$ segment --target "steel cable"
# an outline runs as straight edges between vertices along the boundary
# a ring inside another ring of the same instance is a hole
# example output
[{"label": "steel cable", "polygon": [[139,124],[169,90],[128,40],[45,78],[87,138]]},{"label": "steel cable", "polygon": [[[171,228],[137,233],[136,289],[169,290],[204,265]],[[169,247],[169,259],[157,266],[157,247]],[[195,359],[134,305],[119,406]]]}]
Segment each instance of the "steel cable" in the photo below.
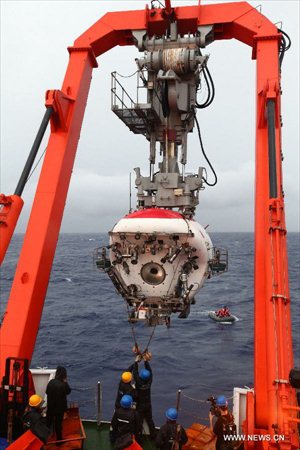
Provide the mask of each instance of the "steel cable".
[{"label": "steel cable", "polygon": [[194,110],[194,115],[197,128],[200,145],[201,150],[204,157],[213,173],[215,178],[215,180],[213,183],[209,183],[206,178],[203,178],[204,182],[209,186],[211,187],[216,185],[218,181],[218,179],[215,171],[205,152],[203,144],[201,135],[200,126],[198,120],[196,116],[196,112]]}]

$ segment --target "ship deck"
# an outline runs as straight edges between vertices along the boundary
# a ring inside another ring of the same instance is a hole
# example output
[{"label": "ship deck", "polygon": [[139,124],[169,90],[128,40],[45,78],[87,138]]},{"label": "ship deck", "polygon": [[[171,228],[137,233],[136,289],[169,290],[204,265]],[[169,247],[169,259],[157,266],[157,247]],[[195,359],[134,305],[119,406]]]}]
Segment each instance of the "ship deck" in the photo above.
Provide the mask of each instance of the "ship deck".
[{"label": "ship deck", "polygon": [[[75,450],[79,449],[90,450],[102,449],[109,450],[114,450],[114,446],[110,442],[109,435],[110,423],[106,422],[101,423],[99,428],[96,421],[82,420],[83,429],[82,438],[78,439],[79,436],[71,435],[66,436],[66,440],[58,444],[50,439],[45,447],[45,450]],[[148,436],[144,435],[142,439],[143,445],[142,443],[143,450],[154,450],[157,448],[153,444]]]},{"label": "ship deck", "polygon": [[[114,447],[111,443],[109,438],[110,422],[102,422],[99,428],[96,421],[82,420],[81,425],[81,433],[69,434],[65,434],[65,441],[60,441],[59,444],[51,439],[48,442],[44,447],[45,450],[77,450],[81,449],[86,450],[96,450],[100,449],[105,450],[114,450]],[[185,450],[214,450],[216,441],[215,437],[208,427],[200,424],[193,424],[190,428],[186,430],[189,440],[185,446]],[[143,450],[156,450],[156,447],[150,439],[148,435],[142,435],[142,446]],[[68,427],[64,426],[64,432],[73,431],[71,421]]]},{"label": "ship deck", "polygon": [[[110,423],[104,423],[98,428],[96,422],[84,421],[83,423],[86,434],[86,439],[84,443],[84,450],[101,449],[113,450],[114,448],[109,439],[109,431]],[[152,443],[148,436],[143,436],[143,450],[155,450],[156,448]]]}]

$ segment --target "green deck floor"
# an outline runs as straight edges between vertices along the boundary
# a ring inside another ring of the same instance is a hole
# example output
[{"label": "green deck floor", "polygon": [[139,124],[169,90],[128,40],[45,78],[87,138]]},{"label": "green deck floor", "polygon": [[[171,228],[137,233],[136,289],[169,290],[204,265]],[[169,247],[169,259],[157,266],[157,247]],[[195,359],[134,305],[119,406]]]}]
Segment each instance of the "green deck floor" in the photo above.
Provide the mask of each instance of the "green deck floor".
[{"label": "green deck floor", "polygon": [[[96,422],[90,421],[83,421],[83,424],[85,431],[87,437],[84,443],[84,450],[98,450],[102,449],[109,450],[114,450],[114,448],[111,444],[109,438],[109,431],[110,423],[105,423],[101,424],[100,428],[98,428]],[[155,450],[156,448],[152,443],[148,436],[143,436],[143,450]]]}]

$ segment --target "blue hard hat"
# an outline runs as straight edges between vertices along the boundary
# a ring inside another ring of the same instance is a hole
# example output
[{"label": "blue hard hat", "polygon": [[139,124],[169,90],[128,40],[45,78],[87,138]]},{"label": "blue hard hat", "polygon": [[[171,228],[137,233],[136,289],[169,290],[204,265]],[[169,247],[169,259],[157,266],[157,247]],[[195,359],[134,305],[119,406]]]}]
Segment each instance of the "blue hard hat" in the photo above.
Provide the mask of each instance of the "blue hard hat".
[{"label": "blue hard hat", "polygon": [[131,395],[123,395],[120,401],[121,406],[124,408],[130,408],[133,402],[133,399]]},{"label": "blue hard hat", "polygon": [[216,405],[220,407],[227,406],[227,400],[225,396],[223,395],[221,395],[217,397],[216,401]]},{"label": "blue hard hat", "polygon": [[177,409],[175,408],[171,408],[167,409],[165,414],[167,418],[168,419],[174,421],[177,419],[178,415]]},{"label": "blue hard hat", "polygon": [[143,381],[147,381],[149,380],[150,376],[151,375],[149,370],[145,369],[142,369],[139,375],[140,377]]}]

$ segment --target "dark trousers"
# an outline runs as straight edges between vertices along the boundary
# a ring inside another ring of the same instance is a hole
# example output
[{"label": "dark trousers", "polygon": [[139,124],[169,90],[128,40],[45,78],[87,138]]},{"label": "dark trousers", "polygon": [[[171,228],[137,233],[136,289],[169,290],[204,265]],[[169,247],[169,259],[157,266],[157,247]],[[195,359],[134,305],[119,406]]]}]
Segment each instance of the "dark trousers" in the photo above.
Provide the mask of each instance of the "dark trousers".
[{"label": "dark trousers", "polygon": [[154,423],[152,417],[152,406],[150,405],[139,405],[137,409],[138,412],[140,417],[141,422],[142,424],[144,419],[145,419],[148,425],[151,439],[155,439],[156,435],[156,431]]},{"label": "dark trousers", "polygon": [[56,434],[56,438],[57,440],[61,440],[63,439],[62,434],[62,425],[64,414],[65,413],[51,414],[47,412],[47,426],[52,430],[54,429]]},{"label": "dark trousers", "polygon": [[223,441],[218,441],[217,439],[216,446],[216,450],[233,450],[234,448],[234,443],[225,442]]}]

